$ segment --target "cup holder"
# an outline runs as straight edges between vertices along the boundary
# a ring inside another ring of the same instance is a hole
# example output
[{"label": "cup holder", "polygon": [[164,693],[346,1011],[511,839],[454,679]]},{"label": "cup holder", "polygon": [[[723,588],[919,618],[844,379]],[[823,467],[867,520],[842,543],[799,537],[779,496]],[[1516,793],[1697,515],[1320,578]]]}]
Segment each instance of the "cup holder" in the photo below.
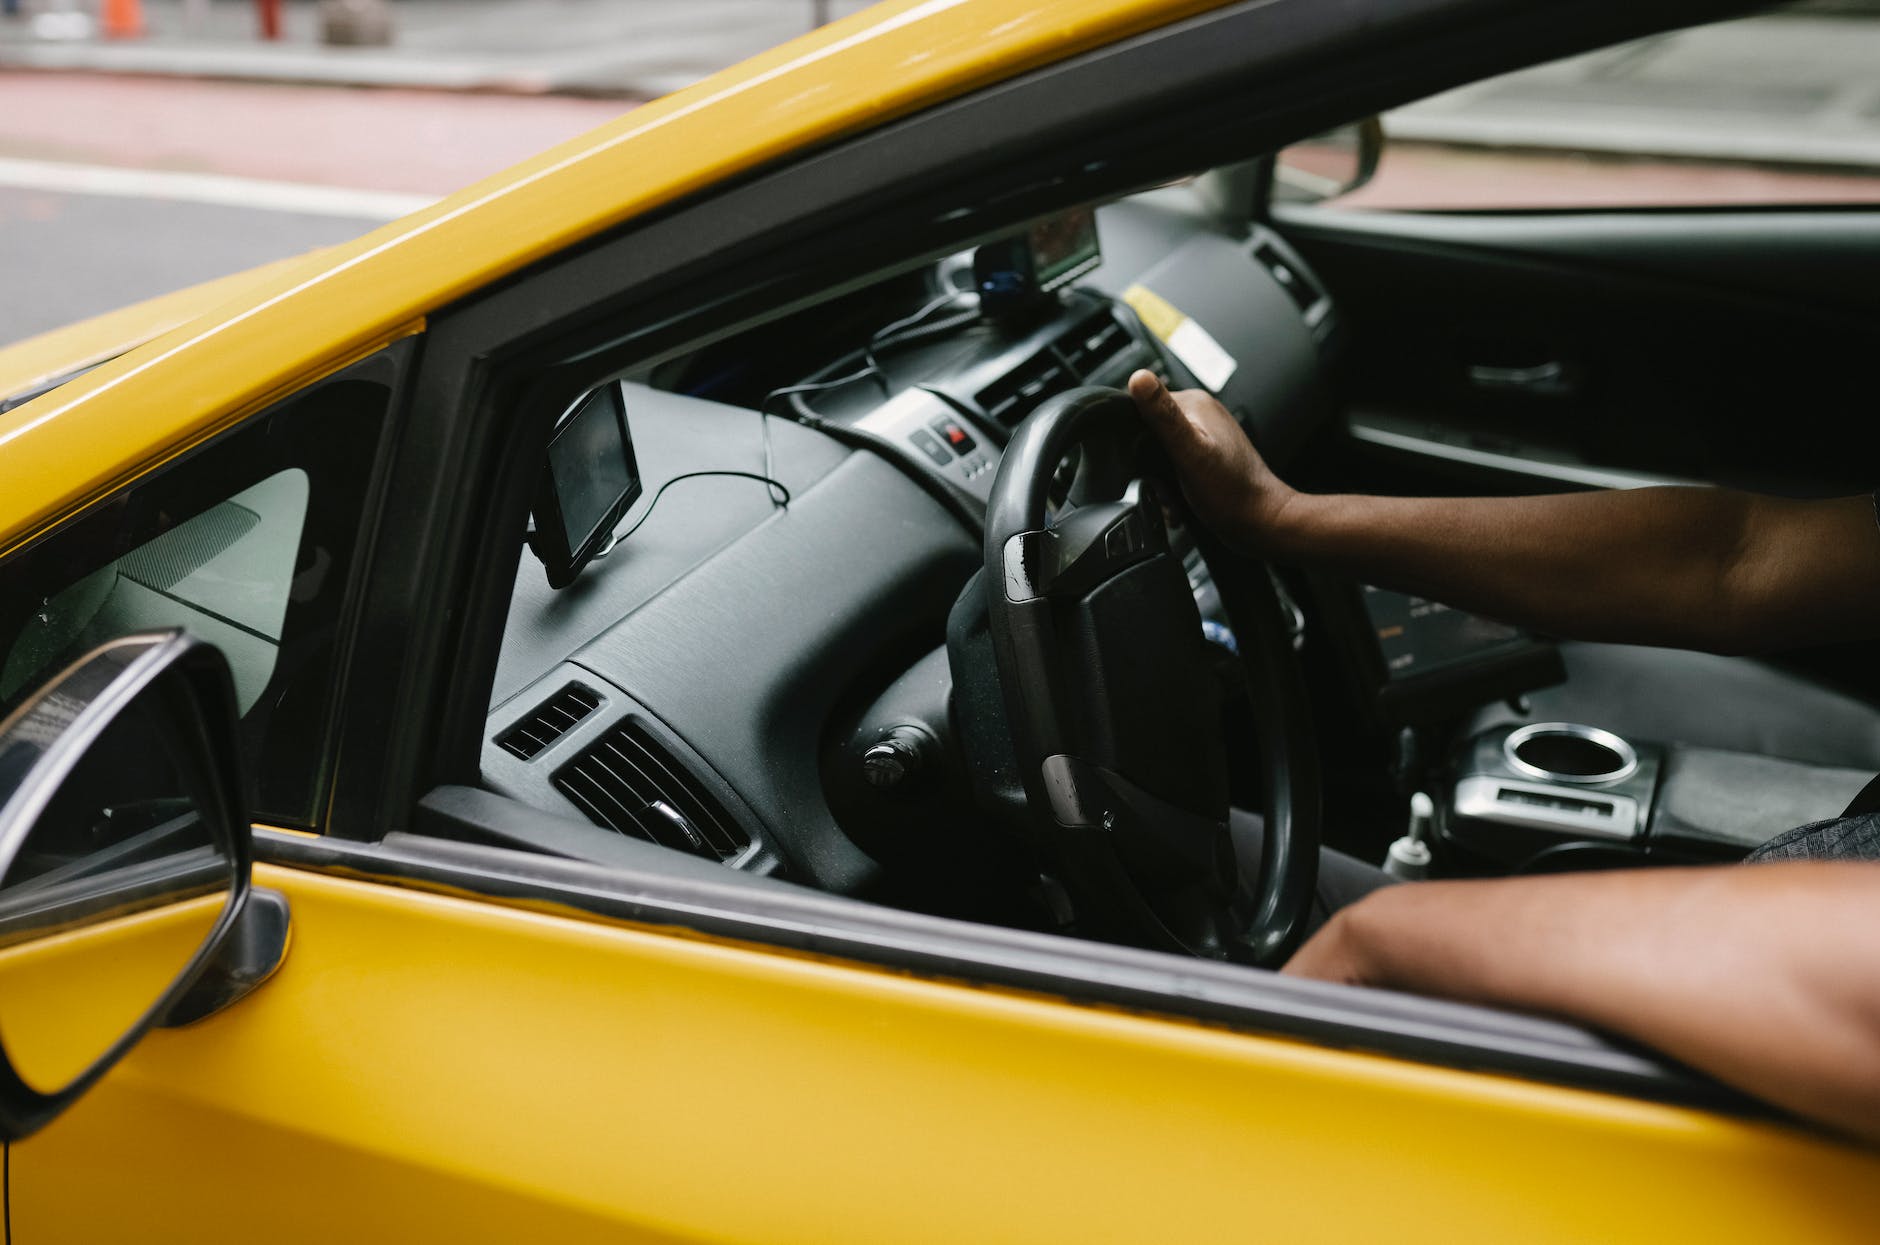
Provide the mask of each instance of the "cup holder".
[{"label": "cup holder", "polygon": [[1638,768],[1638,757],[1630,744],[1616,735],[1597,728],[1571,723],[1540,723],[1519,728],[1509,735],[1503,747],[1509,765],[1518,773],[1544,781],[1583,784],[1613,783],[1629,776]]}]

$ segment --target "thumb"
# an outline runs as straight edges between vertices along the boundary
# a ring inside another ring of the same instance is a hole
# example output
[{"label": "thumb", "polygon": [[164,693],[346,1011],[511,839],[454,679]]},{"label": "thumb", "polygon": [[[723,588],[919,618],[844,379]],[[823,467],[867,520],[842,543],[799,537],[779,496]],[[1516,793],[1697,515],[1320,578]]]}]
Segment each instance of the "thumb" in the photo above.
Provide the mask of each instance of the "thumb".
[{"label": "thumb", "polygon": [[1179,434],[1185,425],[1185,418],[1173,396],[1159,377],[1149,369],[1139,369],[1128,378],[1127,389],[1143,419],[1163,438]]}]

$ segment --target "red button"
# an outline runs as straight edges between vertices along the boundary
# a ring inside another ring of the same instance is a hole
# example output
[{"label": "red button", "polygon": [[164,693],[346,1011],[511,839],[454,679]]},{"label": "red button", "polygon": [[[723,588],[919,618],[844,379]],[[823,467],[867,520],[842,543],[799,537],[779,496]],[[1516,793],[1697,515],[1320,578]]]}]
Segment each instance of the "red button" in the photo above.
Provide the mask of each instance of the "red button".
[{"label": "red button", "polygon": [[977,447],[976,442],[962,426],[953,421],[937,421],[931,426],[956,453],[963,454]]}]

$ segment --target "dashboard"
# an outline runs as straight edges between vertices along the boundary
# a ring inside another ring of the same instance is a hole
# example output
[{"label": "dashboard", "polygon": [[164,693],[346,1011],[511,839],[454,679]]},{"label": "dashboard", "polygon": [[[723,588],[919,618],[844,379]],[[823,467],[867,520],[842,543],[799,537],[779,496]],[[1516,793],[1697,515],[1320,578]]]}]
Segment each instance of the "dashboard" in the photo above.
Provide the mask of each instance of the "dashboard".
[{"label": "dashboard", "polygon": [[[920,292],[901,281],[861,314],[874,326],[755,400],[728,401],[699,374],[650,373],[619,381],[643,488],[620,525],[633,533],[565,588],[552,589],[535,559],[522,559],[497,671],[482,760],[483,785],[523,803],[760,874],[776,874],[841,893],[878,889],[884,852],[837,810],[858,789],[854,774],[831,775],[831,760],[876,703],[919,703],[946,750],[947,613],[980,563],[980,525],[1002,449],[1016,425],[1051,396],[1084,385],[1119,386],[1136,368],[1152,367],[1177,388],[1207,384],[1275,462],[1284,465],[1333,409],[1324,376],[1339,343],[1337,308],[1286,242],[1263,228],[1238,236],[1220,227],[1182,187],[1151,192],[1098,210],[1103,262],[1020,322],[974,314],[969,264],[960,256],[933,266]],[[769,347],[759,334],[717,354],[712,369],[734,374]],[[938,795],[918,814],[942,820],[971,810]],[[1208,614],[1206,569],[1190,558],[1191,583]]]}]

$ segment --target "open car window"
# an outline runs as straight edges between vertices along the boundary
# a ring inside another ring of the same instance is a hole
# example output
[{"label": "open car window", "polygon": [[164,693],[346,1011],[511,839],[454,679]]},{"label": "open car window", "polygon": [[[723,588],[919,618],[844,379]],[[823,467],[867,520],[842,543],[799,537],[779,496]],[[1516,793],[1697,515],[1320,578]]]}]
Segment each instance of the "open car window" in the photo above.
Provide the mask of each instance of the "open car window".
[{"label": "open car window", "polygon": [[[1880,204],[1880,131],[1870,107],[1873,67],[1880,54],[1880,28],[1858,5],[1793,6],[1640,39],[1475,82],[1389,111],[1382,117],[1388,140],[1374,181],[1327,204],[1348,209],[1397,210],[1733,207],[1815,204]],[[1299,144],[1281,156],[1281,182],[1291,176],[1308,191],[1323,184],[1326,164],[1337,165],[1336,146],[1315,141]]]}]

